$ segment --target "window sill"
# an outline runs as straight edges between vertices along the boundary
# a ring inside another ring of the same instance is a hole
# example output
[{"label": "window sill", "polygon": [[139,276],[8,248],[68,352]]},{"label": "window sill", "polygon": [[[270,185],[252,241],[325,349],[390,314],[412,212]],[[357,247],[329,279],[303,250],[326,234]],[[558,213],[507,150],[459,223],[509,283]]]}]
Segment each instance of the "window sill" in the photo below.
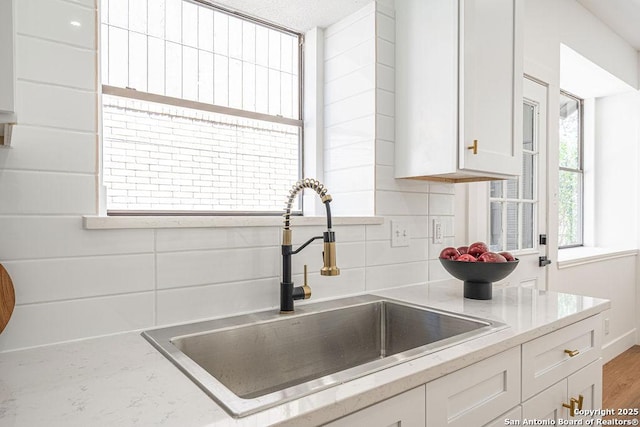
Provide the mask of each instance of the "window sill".
[{"label": "window sill", "polygon": [[[109,229],[152,229],[175,228],[207,228],[230,227],[277,227],[282,226],[283,220],[281,216],[83,216],[83,228],[100,230]],[[385,218],[375,216],[355,217],[332,217],[332,225],[376,225],[383,224]],[[317,226],[326,224],[326,218],[322,216],[292,216],[291,222],[293,226]]]},{"label": "window sill", "polygon": [[557,265],[559,269],[567,268],[587,264],[625,257],[634,256],[638,255],[638,249],[617,249],[593,247],[579,247],[575,248],[559,249],[558,254],[558,261]]}]

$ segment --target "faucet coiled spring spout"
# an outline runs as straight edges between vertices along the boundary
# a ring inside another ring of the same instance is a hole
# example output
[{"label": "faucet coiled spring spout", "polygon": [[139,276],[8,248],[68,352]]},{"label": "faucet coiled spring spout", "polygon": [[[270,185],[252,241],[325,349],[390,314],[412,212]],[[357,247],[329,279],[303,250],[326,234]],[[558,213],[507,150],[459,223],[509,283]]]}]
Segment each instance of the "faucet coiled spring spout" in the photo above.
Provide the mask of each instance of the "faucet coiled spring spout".
[{"label": "faucet coiled spring spout", "polygon": [[[291,278],[291,256],[298,253],[313,241],[319,239],[324,239],[324,248],[323,255],[324,265],[321,270],[321,275],[328,276],[334,276],[339,275],[339,269],[336,265],[335,236],[332,230],[332,223],[330,205],[332,199],[324,185],[314,179],[307,178],[297,182],[291,189],[285,206],[282,245],[283,264],[281,288],[281,313],[292,313],[294,309],[293,301],[297,299],[306,299],[310,297],[311,291],[306,282],[306,267],[305,269],[304,286],[294,287]],[[291,211],[295,196],[305,188],[313,189],[320,197],[326,209],[327,225],[327,231],[321,236],[317,236],[310,239],[294,251],[292,245],[290,222]]]},{"label": "faucet coiled spring spout", "polygon": [[293,203],[297,194],[305,188],[313,189],[320,197],[326,208],[327,212],[327,227],[330,231],[332,227],[332,223],[329,204],[332,200],[331,196],[328,193],[328,189],[324,187],[324,185],[317,180],[308,178],[301,180],[294,184],[289,192],[289,194],[285,208],[285,213],[283,214],[284,220],[284,230],[290,230],[290,217]]}]

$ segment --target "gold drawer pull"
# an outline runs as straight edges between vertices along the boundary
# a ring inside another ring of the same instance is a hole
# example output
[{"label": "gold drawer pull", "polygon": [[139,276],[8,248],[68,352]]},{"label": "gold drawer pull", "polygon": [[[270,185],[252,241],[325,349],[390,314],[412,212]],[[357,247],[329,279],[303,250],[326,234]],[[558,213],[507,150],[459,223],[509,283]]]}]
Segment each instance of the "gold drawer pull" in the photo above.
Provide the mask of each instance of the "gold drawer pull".
[{"label": "gold drawer pull", "polygon": [[564,352],[565,353],[569,355],[571,357],[573,357],[581,353],[580,352],[580,351],[576,349],[577,350],[573,350],[565,349]]},{"label": "gold drawer pull", "polygon": [[473,145],[468,146],[467,149],[469,150],[473,150],[473,154],[475,155],[477,154],[478,146],[478,140],[474,140],[473,143]]}]

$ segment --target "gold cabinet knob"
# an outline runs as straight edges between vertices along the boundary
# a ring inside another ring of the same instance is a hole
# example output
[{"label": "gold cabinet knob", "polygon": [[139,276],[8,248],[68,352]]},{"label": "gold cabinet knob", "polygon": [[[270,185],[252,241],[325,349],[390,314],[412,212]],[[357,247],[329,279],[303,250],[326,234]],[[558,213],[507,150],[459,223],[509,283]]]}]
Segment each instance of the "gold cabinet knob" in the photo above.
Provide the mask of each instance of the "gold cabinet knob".
[{"label": "gold cabinet knob", "polygon": [[468,146],[467,149],[469,150],[473,150],[473,154],[475,155],[477,154],[478,146],[478,140],[474,140],[473,143],[473,145]]},{"label": "gold cabinet knob", "polygon": [[576,349],[577,350],[573,350],[565,349],[564,352],[565,353],[569,355],[570,357],[574,357],[579,354],[580,354],[580,351]]}]

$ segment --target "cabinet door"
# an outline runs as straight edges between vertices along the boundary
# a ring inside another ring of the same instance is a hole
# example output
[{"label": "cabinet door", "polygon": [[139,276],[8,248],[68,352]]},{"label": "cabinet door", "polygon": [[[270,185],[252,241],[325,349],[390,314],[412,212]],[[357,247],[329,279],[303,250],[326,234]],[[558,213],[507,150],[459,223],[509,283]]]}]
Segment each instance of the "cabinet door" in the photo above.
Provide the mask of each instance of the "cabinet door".
[{"label": "cabinet door", "polygon": [[[579,399],[581,395],[583,399],[582,406],[582,410],[602,409],[602,360],[599,359],[572,375],[568,379],[568,398]],[[577,419],[591,419],[592,417],[576,415]]]},{"label": "cabinet door", "polygon": [[425,417],[425,386],[421,386],[359,411],[327,424],[330,427],[425,427],[426,422]]},{"label": "cabinet door", "polygon": [[484,425],[494,419],[499,414],[509,410],[520,403],[520,347],[516,347],[435,380],[427,384],[427,425],[441,427],[450,426],[463,427]]},{"label": "cabinet door", "polygon": [[563,407],[563,403],[568,403],[567,394],[567,380],[562,380],[528,400],[522,404],[522,412],[523,420],[552,420],[557,423],[560,418],[567,419],[568,415],[568,411]]},{"label": "cabinet door", "polygon": [[522,410],[521,406],[518,406],[513,409],[507,413],[503,414],[489,423],[484,425],[483,427],[503,427],[507,425],[519,425],[522,418]]},{"label": "cabinet door", "polygon": [[[520,175],[522,162],[522,64],[523,60],[521,15],[523,6],[520,0],[460,0],[460,37],[461,43],[459,55],[460,66],[459,117],[460,134],[459,143],[459,155],[460,169],[481,171],[511,175]],[[477,140],[477,151],[469,149]]]}]

